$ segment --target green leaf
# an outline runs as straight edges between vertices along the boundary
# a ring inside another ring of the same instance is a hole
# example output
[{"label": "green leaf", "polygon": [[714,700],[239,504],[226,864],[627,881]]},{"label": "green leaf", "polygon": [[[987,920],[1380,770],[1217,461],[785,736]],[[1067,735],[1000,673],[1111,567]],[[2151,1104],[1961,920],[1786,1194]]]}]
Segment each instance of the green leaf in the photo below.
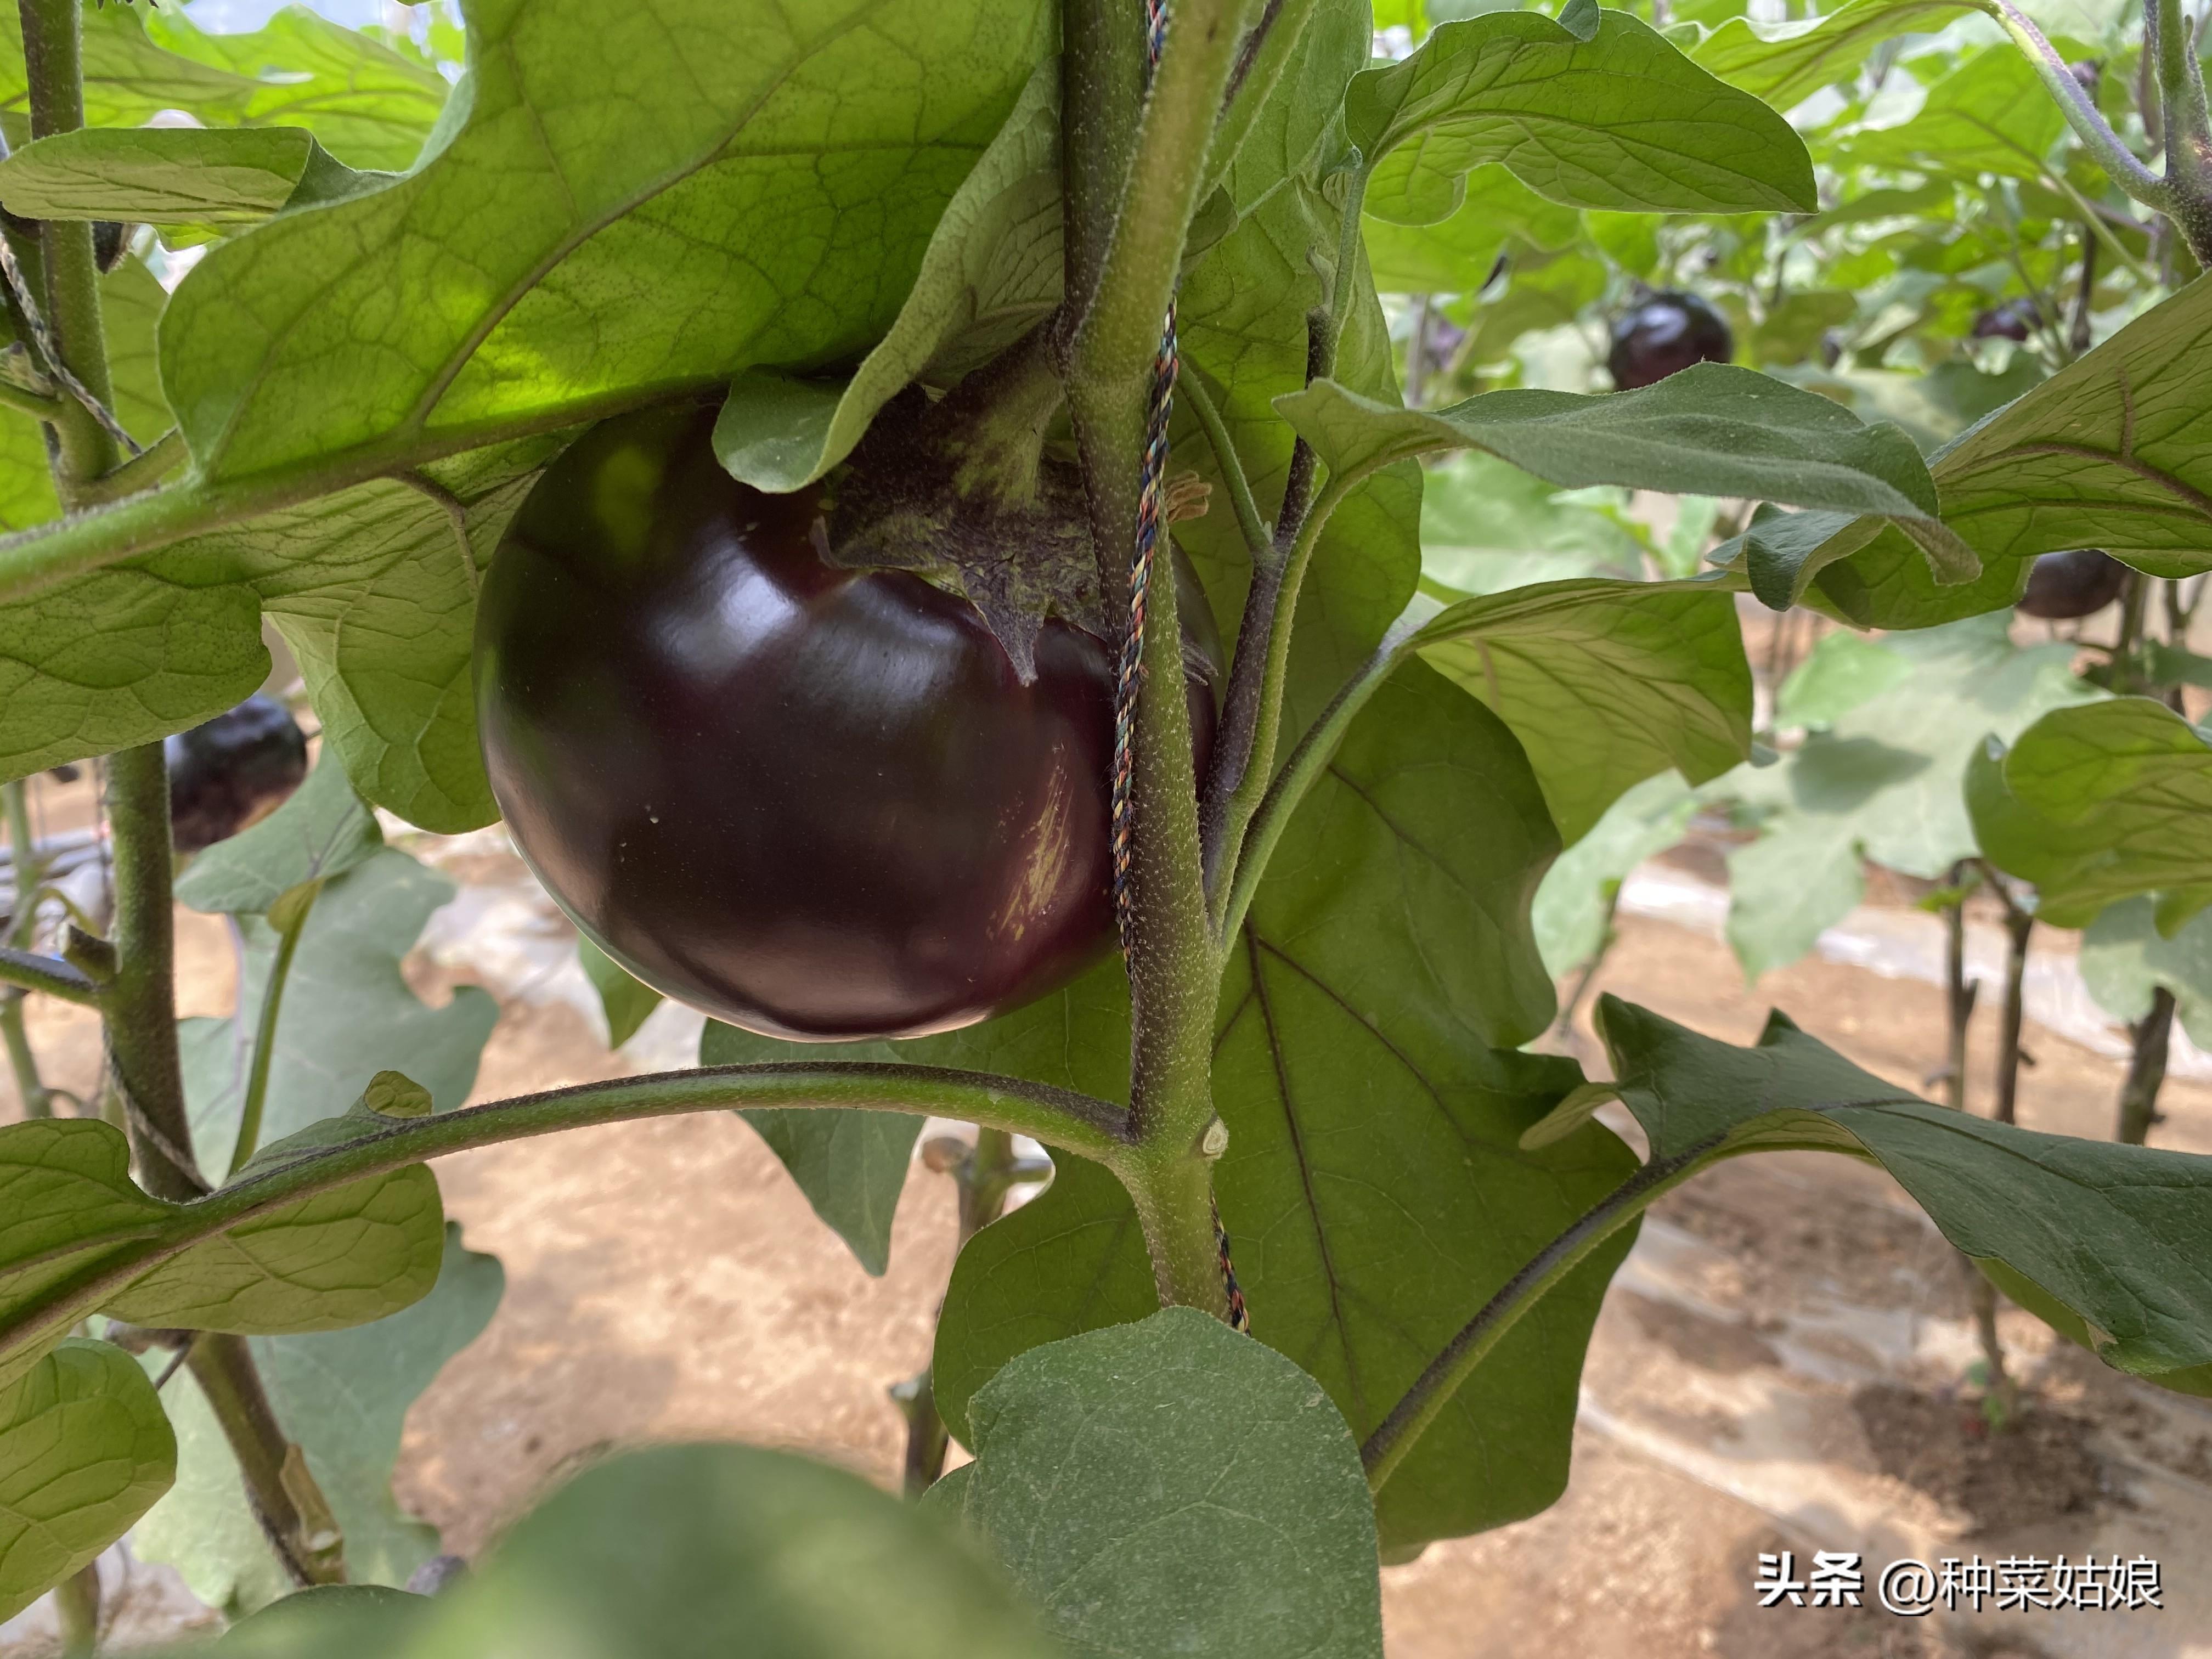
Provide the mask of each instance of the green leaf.
[{"label": "green leaf", "polygon": [[2148,697],[2121,697],[2048,713],[2019,734],[2008,751],[1977,755],[1967,796],[1985,854],[2002,868],[2036,884],[2039,914],[2057,927],[2082,927],[2108,905],[2130,897],[2156,893],[2159,930],[2169,935],[2212,900],[2212,745],[2163,703]]},{"label": "green leaf", "polygon": [[[947,1522],[880,1492],[856,1475],[785,1452],[711,1443],[662,1446],[600,1462],[580,1474],[510,1528],[471,1579],[434,1600],[388,1659],[480,1659],[486,1652],[559,1653],[565,1659],[722,1659],[739,1632],[745,1653],[764,1659],[1052,1659],[1066,1650],[1043,1636],[997,1569]],[[292,1651],[326,1652],[321,1635]]]},{"label": "green leaf", "polygon": [[609,1048],[619,1048],[631,1038],[662,1000],[661,994],[630,975],[588,939],[580,934],[576,944],[579,963],[599,997],[608,1029]]},{"label": "green leaf", "polygon": [[1821,637],[1808,657],[1790,672],[1776,693],[1775,724],[1779,727],[1826,726],[1875,697],[1896,689],[1911,677],[1913,662],[1881,641],[1851,632],[1835,632]]},{"label": "green leaf", "polygon": [[1669,771],[1650,777],[1623,793],[1591,830],[1553,862],[1540,886],[1532,908],[1531,921],[1547,971],[1557,980],[1593,961],[1605,945],[1612,902],[1622,881],[1641,863],[1679,842],[1696,807],[1696,799],[1678,775]]},{"label": "green leaf", "polygon": [[1612,510],[1627,504],[1626,492],[1605,492],[1618,499],[1601,504],[1592,500],[1593,492],[1565,493],[1510,464],[1480,451],[1466,451],[1425,469],[1421,523],[1423,573],[1432,591],[1439,585],[1465,594],[1499,594],[1540,581],[1601,575],[1634,577],[1643,574],[1640,544]]},{"label": "green leaf", "polygon": [[421,1166],[360,1180],[252,1218],[225,1235],[178,1247],[198,1231],[192,1208],[151,1199],[129,1180],[129,1148],[121,1133],[100,1120],[34,1120],[0,1127],[0,1388],[16,1382],[82,1317],[99,1310],[147,1326],[194,1328],[252,1334],[341,1328],[395,1312],[426,1293],[438,1273],[442,1222],[435,1180]]},{"label": "green leaf", "polygon": [[[1530,892],[1555,844],[1533,776],[1511,736],[1492,715],[1414,663],[1379,690],[1278,846],[1222,991],[1213,1093],[1231,1139],[1216,1182],[1256,1336],[1314,1372],[1358,1433],[1370,1430],[1463,1321],[1544,1243],[1632,1167],[1626,1150],[1601,1130],[1530,1155],[1515,1139],[1581,1079],[1571,1062],[1492,1051],[1541,1030],[1554,1005],[1526,919]],[[1141,1316],[1154,1305],[1151,1276],[1130,1203],[1110,1177],[1065,1159],[1052,1189],[970,1241],[957,1261],[939,1328],[934,1383],[947,1423],[966,1433],[969,1395],[1006,1360],[1036,1343]],[[1378,1524],[1389,1550],[1501,1523],[1541,1510],[1564,1486],[1582,1347],[1624,1237],[1529,1315],[1386,1489]],[[1110,1093],[1127,1063],[1126,1033],[1102,1008],[1088,1021],[1039,1020],[1043,1069],[1019,1052],[993,1054],[993,1067],[1059,1081]]]},{"label": "green leaf", "polygon": [[244,915],[262,915],[285,894],[305,883],[331,880],[374,856],[384,843],[377,821],[355,793],[342,765],[328,750],[307,780],[275,812],[235,836],[216,843],[195,858],[175,884],[177,900],[198,911]]},{"label": "green leaf", "polygon": [[1746,368],[1700,363],[1637,392],[1593,395],[1519,388],[1485,393],[1436,411],[1398,409],[1326,380],[1275,400],[1275,406],[1338,477],[1357,477],[1395,461],[1439,450],[1483,449],[1556,484],[1577,488],[1602,483],[1676,493],[1737,496],[1927,520],[1936,515],[1936,489],[1911,441],[1888,422],[1869,426],[1829,400]]},{"label": "green leaf", "polygon": [[1907,1190],[1952,1243],[1972,1259],[2001,1263],[2095,1329],[2099,1356],[2117,1369],[2152,1378],[2212,1363],[2212,1158],[2043,1134],[1931,1105],[1862,1070],[1774,1013],[1756,1048],[1735,1048],[1607,995],[1600,1019],[1623,1100],[1650,1135],[1653,1159],[1698,1164],[1747,1150],[1805,1148],[1871,1155]]},{"label": "green leaf", "polygon": [[1010,1359],[1045,1344],[1144,1319],[1159,1309],[1158,1293],[1138,1218],[1127,1191],[1109,1171],[1080,1158],[1060,1157],[1048,1190],[971,1237],[957,1257],[936,1331],[932,1363],[933,1394],[940,1414],[957,1438],[973,1445],[969,1402]]},{"label": "green leaf", "polygon": [[1482,286],[1499,255],[1515,237],[1543,249],[1556,250],[1574,243],[1581,228],[1574,210],[1545,200],[1503,167],[1478,170],[1467,179],[1465,200],[1452,214],[1429,224],[1407,225],[1369,215],[1363,219],[1362,233],[1377,289],[1385,293],[1473,292]]},{"label": "green leaf", "polygon": [[1781,110],[1788,110],[1826,87],[1854,79],[1876,46],[1907,32],[1931,32],[1951,15],[1978,8],[1970,0],[1851,0],[1822,17],[1776,24],[1735,15],[1724,21],[1689,53],[1694,61],[1719,78]]},{"label": "green leaf", "polygon": [[[821,1111],[756,1108],[738,1112],[774,1150],[821,1220],[842,1238],[866,1273],[879,1277],[887,1270],[892,1225],[923,1120],[908,1114],[869,1110]],[[798,1045],[710,1021],[701,1035],[700,1062],[705,1066],[783,1061],[801,1054],[812,1058],[896,1062],[917,1060],[913,1045],[883,1042]]]},{"label": "green leaf", "polygon": [[976,1460],[961,1485],[924,1507],[953,1509],[993,1549],[1073,1653],[1103,1659],[1133,1654],[1200,1653],[1223,1659],[1382,1659],[1382,1640],[1375,1524],[1356,1443],[1325,1394],[1291,1361],[1196,1310],[1176,1307],[1132,1324],[1034,1348],[1012,1362],[973,1401]]},{"label": "green leaf", "polygon": [[[331,22],[302,4],[280,9],[260,30],[241,33],[210,33],[198,29],[180,8],[149,9],[145,27],[149,38],[177,56],[252,79],[236,118],[249,127],[301,126],[313,133],[321,144],[350,167],[398,172],[411,166],[444,110],[449,90],[442,76],[428,65],[411,61],[367,35]],[[210,126],[224,122],[186,104]]]},{"label": "green leaf", "polygon": [[1731,793],[1764,815],[1759,840],[1731,853],[1729,937],[1748,976],[1796,961],[1856,903],[1863,890],[1862,857],[1924,880],[1942,879],[1952,864],[1982,850],[1963,795],[1969,763],[1986,733],[2015,734],[2046,711],[2100,695],[2071,674],[2075,647],[2061,642],[2015,648],[2001,618],[1992,616],[1918,634],[1888,635],[1881,647],[1907,664],[1909,677],[1836,717],[1828,730],[1812,733],[1778,766],[1739,773]]},{"label": "green leaf", "polygon": [[2155,989],[2163,987],[2175,997],[2176,1017],[2199,1048],[2212,1048],[2212,915],[2200,913],[2166,937],[2156,927],[2153,902],[2137,897],[2109,905],[2083,930],[2078,957],[2080,972],[2093,998],[2107,1014],[2132,1025],[2150,1013]]},{"label": "green leaf", "polygon": [[756,370],[738,378],[714,426],[714,445],[726,471],[742,481],[773,493],[794,490],[820,477],[848,455],[883,404],[936,363],[946,380],[986,362],[1041,321],[1059,301],[1061,290],[1060,185],[1059,173],[1059,64],[1050,59],[1037,67],[1005,125],[945,208],[897,319],[842,389]]},{"label": "green leaf", "polygon": [[[241,118],[257,88],[247,76],[172,53],[149,40],[137,7],[96,7],[81,21],[85,121],[94,127],[133,127],[169,108],[187,111],[206,125],[232,125]],[[0,13],[0,108],[28,113],[29,98],[19,11]]]},{"label": "green leaf", "polygon": [[293,194],[317,145],[304,128],[229,130],[193,128],[89,128],[53,135],[20,149],[0,163],[0,200],[10,212],[25,218],[110,219],[159,224],[233,227],[257,222],[280,210]]},{"label": "green leaf", "polygon": [[[1551,854],[1552,836],[1519,748],[1496,721],[1422,667],[1408,665],[1376,694],[1277,848],[1222,990],[1214,1097],[1231,1137],[1217,1182],[1256,1333],[1320,1379],[1358,1436],[1371,1431],[1458,1328],[1543,1245],[1622,1178],[1632,1160],[1613,1135],[1595,1127],[1534,1155],[1516,1150],[1516,1136],[1581,1079],[1569,1061],[1492,1050],[1531,1037],[1548,1023],[1554,1000],[1527,921],[1531,892]],[[1630,1241],[1621,1235],[1534,1309],[1466,1386],[1382,1493],[1377,1520],[1386,1551],[1498,1525],[1546,1508],[1564,1487],[1582,1354],[1605,1282]]]},{"label": "green leaf", "polygon": [[[1019,1076],[1111,1098],[1127,1098],[1129,1028],[1125,972],[1117,958],[1103,960],[1068,988],[996,1019],[948,1033],[900,1042],[792,1043],[709,1021],[701,1036],[702,1064],[832,1060],[925,1064]],[[784,1161],[819,1217],[844,1239],[869,1273],[881,1273],[887,1264],[890,1231],[921,1121],[906,1114],[846,1111],[830,1113],[757,1109],[741,1112]]]},{"label": "green leaf", "polygon": [[423,470],[422,487],[380,479],[64,583],[0,611],[0,776],[20,775],[64,760],[148,741],[212,717],[253,691],[269,673],[258,612],[264,610],[297,658],[325,731],[362,796],[423,827],[450,834],[495,819],[476,732],[470,667],[476,578],[540,468],[564,441],[555,436],[477,451]]},{"label": "green leaf", "polygon": [[161,328],[164,380],[197,463],[213,481],[397,440],[455,440],[492,422],[578,417],[645,389],[713,385],[748,367],[807,367],[862,350],[893,322],[945,205],[1002,121],[1041,54],[1051,18],[1030,0],[838,3],[798,12],[738,10],[709,0],[612,10],[580,0],[542,0],[471,13],[469,95],[413,170],[381,189],[270,222],[210,251],[173,294]]},{"label": "green leaf", "polygon": [[1795,132],[1771,108],[1711,76],[1645,25],[1622,11],[1603,12],[1593,34],[1583,36],[1534,12],[1500,11],[1440,26],[1410,58],[1356,76],[1345,99],[1346,132],[1373,167],[1365,204],[1374,216],[1417,225],[1445,218],[1461,204],[1465,173],[1487,162],[1503,163],[1541,196],[1571,206],[1598,210],[1724,212],[1813,210],[1816,205],[1810,159]]},{"label": "green leaf", "polygon": [[1669,767],[1696,785],[1720,776],[1751,755],[1753,687],[1731,589],[1707,579],[1651,582],[1592,580],[1547,583],[1453,605],[1423,627],[1414,640],[1425,659],[1503,718],[1531,758],[1563,841],[1578,842],[1627,789]]},{"label": "green leaf", "polygon": [[[495,1000],[480,987],[458,986],[442,1007],[426,1006],[407,984],[400,967],[431,914],[454,896],[453,882],[396,849],[384,847],[324,886],[301,933],[283,1000],[264,1109],[264,1141],[294,1133],[344,1113],[380,1072],[399,1071],[428,1091],[441,1111],[461,1105],[474,1085],[479,1055],[499,1016]],[[199,1018],[180,1022],[179,1036],[194,1139],[204,1157],[220,1156],[233,1145],[258,1018],[277,944],[276,930],[262,917],[240,916],[245,967],[236,1013],[232,1018]]]},{"label": "green leaf", "polygon": [[2046,551],[2094,545],[2158,576],[2179,577],[2212,568],[2212,282],[2200,278],[1977,426],[1931,459],[1943,498],[1945,521],[1990,562],[2019,560]]},{"label": "green leaf", "polygon": [[[438,1531],[402,1511],[390,1486],[408,1413],[447,1363],[483,1330],[501,1299],[504,1277],[497,1259],[465,1249],[457,1226],[447,1224],[441,1272],[430,1293],[401,1312],[349,1330],[252,1340],[250,1346],[278,1421],[299,1445],[343,1534],[346,1565],[351,1582],[398,1586],[437,1551]],[[236,1459],[189,1371],[173,1378],[163,1393],[179,1447],[175,1483],[132,1534],[137,1555],[174,1566],[200,1601],[235,1614],[273,1602],[292,1588],[246,1501]],[[165,1365],[170,1357],[158,1349],[147,1356],[149,1365]]]},{"label": "green leaf", "polygon": [[2065,118],[2022,52],[2008,42],[1986,47],[1930,88],[1918,113],[1902,125],[1861,132],[1841,142],[1841,158],[1852,164],[1920,171],[1973,180],[1984,173],[2032,181],[2048,177],[2048,157],[2065,130]]},{"label": "green leaf", "polygon": [[0,1393],[0,1620],[10,1619],[46,1591],[87,1565],[143,1515],[175,1476],[178,1447],[158,1395],[131,1356],[105,1343],[71,1339],[64,1341]]}]

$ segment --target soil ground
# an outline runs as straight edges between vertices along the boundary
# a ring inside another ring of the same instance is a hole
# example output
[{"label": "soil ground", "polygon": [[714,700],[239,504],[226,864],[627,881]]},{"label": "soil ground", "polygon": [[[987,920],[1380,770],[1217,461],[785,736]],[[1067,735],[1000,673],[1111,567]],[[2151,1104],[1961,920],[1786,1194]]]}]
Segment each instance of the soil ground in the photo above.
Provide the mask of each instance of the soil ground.
[{"label": "soil ground", "polygon": [[[2112,1374],[2015,1310],[2002,1327],[2033,1404],[2016,1432],[1988,1434],[1965,1380],[1973,1352],[1958,1258],[1885,1176],[1838,1158],[1795,1153],[1727,1164],[1659,1205],[1610,1295],[1587,1363],[1574,1473],[1565,1500],[1525,1525],[1442,1545],[1383,1575],[1390,1659],[2207,1659],[2212,1644],[2212,1411]],[[464,1557],[479,1551],[562,1469],[605,1447],[677,1437],[732,1437],[805,1449],[895,1483],[902,1431],[884,1389],[923,1363],[955,1233],[951,1183],[915,1165],[899,1213],[890,1272],[871,1280],[813,1216],[760,1140],[736,1118],[715,1115],[599,1128],[463,1156],[438,1167],[449,1214],[506,1265],[507,1294],[487,1333],[449,1366],[410,1416],[398,1490]],[[1874,1072],[1918,1088],[1942,1052],[1942,1010],[1935,988],[1813,958],[1748,988],[1722,942],[1680,926],[1628,915],[1596,984],[1717,1036],[1751,1041],[1771,1004]],[[1863,1551],[1872,1568],[1896,1558],[2149,1554],[2163,1562],[2164,1612],[2012,1612],[1899,1620],[1874,1607],[1759,1607],[1752,1589],[1760,1553],[1792,1552],[1802,1571],[1815,1549]],[[410,978],[434,1001],[460,979],[491,980],[504,1005],[475,1091],[480,1100],[636,1070],[568,1000],[535,998],[450,947],[410,963]],[[2021,1118],[2039,1129],[2108,1135],[2119,1064],[2031,1028]],[[88,1088],[97,1071],[96,1028],[81,1012],[39,999],[31,1032],[55,1084]],[[230,994],[228,947],[216,923],[185,917],[179,945],[184,1012],[223,1012]],[[475,837],[439,860],[472,896],[529,894],[517,862]],[[2161,1144],[2212,1152],[2212,1087],[2169,1083]],[[1583,1018],[1570,1043],[1588,1066],[1602,1063]],[[1987,1079],[1994,1020],[1983,1018],[1973,1072]]]}]

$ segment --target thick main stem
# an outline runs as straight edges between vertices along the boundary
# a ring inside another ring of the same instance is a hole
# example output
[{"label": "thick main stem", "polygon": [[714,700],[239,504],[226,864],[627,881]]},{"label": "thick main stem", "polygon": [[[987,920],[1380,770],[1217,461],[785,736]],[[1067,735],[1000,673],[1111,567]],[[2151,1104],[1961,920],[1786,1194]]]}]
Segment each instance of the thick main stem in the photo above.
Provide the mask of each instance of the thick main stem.
[{"label": "thick main stem", "polygon": [[208,1190],[194,1161],[179,1055],[173,985],[173,913],[169,788],[162,745],[158,742],[116,752],[108,760],[108,802],[114,855],[116,976],[105,994],[106,1036],[112,1079],[120,1095],[141,1181],[155,1195],[183,1202]]},{"label": "thick main stem", "polygon": [[2131,1027],[2131,1057],[2120,1096],[2116,1138],[2124,1144],[2146,1145],[2149,1131],[2160,1119],[2155,1107],[2167,1068],[2171,1034],[2177,1003],[2172,991],[2161,985],[2154,990],[2152,1006],[2144,1018]]},{"label": "thick main stem", "polygon": [[[125,1124],[143,1183],[157,1196],[185,1202],[207,1191],[194,1159],[179,1054],[173,986],[173,860],[168,781],[162,745],[159,742],[116,752],[108,761],[108,802],[114,854],[116,975],[102,1000],[111,1084],[123,1103]],[[278,1531],[306,1505],[324,1504],[302,1463],[287,1477],[289,1443],[276,1423],[243,1339],[209,1334],[195,1344],[191,1362],[244,1475],[250,1500],[282,1553]],[[340,1544],[332,1540],[330,1563],[287,1559],[287,1565],[301,1583],[343,1582]]]},{"label": "thick main stem", "polygon": [[[1211,1162],[1200,1146],[1212,1117],[1211,1050],[1219,965],[1206,921],[1192,749],[1174,581],[1152,582],[1133,744],[1127,957],[1132,1001],[1132,1115],[1142,1147],[1116,1169],[1132,1188],[1163,1300],[1227,1312],[1218,1262],[1202,1277],[1188,1271],[1188,1236],[1202,1228],[1211,1256]],[[1074,176],[1085,196],[1072,208],[1083,224],[1068,239],[1067,292],[1078,307],[1064,362],[1094,541],[1107,575],[1125,572],[1137,542],[1139,494],[1155,363],[1206,160],[1238,44],[1239,0],[1179,0],[1146,98],[1094,284],[1087,268],[1112,156],[1078,160]],[[1132,59],[1127,34],[1087,13],[1072,24],[1079,39],[1096,30],[1095,49],[1124,55],[1111,77],[1125,83]],[[1068,110],[1065,154],[1073,158],[1091,139],[1091,89],[1071,82],[1080,101]]]},{"label": "thick main stem", "polygon": [[[95,399],[112,407],[112,400],[105,343],[98,268],[90,221],[43,221],[40,229],[47,317],[57,336],[64,364]],[[77,130],[84,125],[81,64],[81,0],[20,0],[33,140]],[[64,397],[56,412],[55,428],[60,441],[57,482],[65,503],[74,499],[76,486],[98,478],[115,465],[118,453],[114,441],[82,404]]]}]

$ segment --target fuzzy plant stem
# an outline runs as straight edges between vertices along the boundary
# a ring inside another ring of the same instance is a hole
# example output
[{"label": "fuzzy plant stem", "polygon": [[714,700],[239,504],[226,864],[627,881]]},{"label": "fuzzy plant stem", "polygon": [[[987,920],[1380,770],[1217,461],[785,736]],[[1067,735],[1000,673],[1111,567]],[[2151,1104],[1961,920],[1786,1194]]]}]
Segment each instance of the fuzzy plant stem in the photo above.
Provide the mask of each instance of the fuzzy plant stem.
[{"label": "fuzzy plant stem", "polygon": [[[1073,308],[1062,361],[1094,539],[1111,593],[1121,586],[1139,535],[1140,487],[1155,367],[1214,127],[1237,58],[1243,9],[1238,0],[1178,0],[1158,64],[1139,101],[1114,103],[1143,83],[1144,39],[1117,15],[1137,10],[1110,0],[1078,0],[1065,22],[1072,53],[1062,151],[1070,158],[1066,286]],[[1118,1167],[1144,1229],[1162,1302],[1197,1306],[1225,1316],[1230,1310],[1212,1224],[1211,1048],[1220,964],[1208,928],[1200,866],[1192,738],[1183,689],[1175,582],[1151,583],[1134,726],[1131,792],[1133,821],[1125,947],[1132,996],[1132,1111],[1139,1141]]]},{"label": "fuzzy plant stem", "polygon": [[[112,402],[105,343],[99,273],[90,221],[42,221],[39,233],[45,281],[44,307],[68,370],[102,406]],[[75,131],[84,126],[81,56],[81,0],[21,0],[20,7],[33,140]],[[59,399],[53,421],[58,441],[58,483],[64,502],[74,502],[81,489],[112,470],[119,456],[118,446],[89,408],[74,398]]]}]

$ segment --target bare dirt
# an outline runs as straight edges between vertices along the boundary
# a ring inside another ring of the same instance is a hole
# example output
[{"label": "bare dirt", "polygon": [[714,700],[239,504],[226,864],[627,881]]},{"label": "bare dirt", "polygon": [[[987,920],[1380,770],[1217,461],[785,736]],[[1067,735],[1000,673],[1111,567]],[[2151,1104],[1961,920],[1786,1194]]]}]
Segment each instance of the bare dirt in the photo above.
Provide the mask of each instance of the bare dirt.
[{"label": "bare dirt", "polygon": [[[2212,1652],[2212,1412],[2113,1374],[2014,1310],[2002,1326],[2031,1405],[2013,1434],[1984,1433],[1966,1375],[1973,1352],[1956,1255],[1881,1172],[1837,1158],[1792,1153],[1728,1164],[1658,1205],[1606,1305],[1588,1361],[1573,1480],[1559,1505],[1518,1528],[1442,1544],[1383,1576],[1390,1659],[2203,1659]],[[730,1437],[805,1449],[894,1484],[902,1436],[884,1388],[921,1366],[952,1249],[951,1184],[916,1165],[898,1216],[890,1272],[870,1279],[816,1219],[757,1138],[736,1118],[711,1115],[610,1127],[462,1156],[438,1167],[449,1213],[506,1266],[507,1294],[488,1332],[450,1365],[411,1414],[398,1490],[464,1556],[480,1551],[563,1469],[606,1447],[685,1437]],[[1917,1088],[1942,1051],[1941,1004],[1933,988],[1814,959],[1747,989],[1723,944],[1686,929],[1630,916],[1598,984],[1715,1036],[1749,1042],[1773,1003],[1876,1073]],[[2165,1563],[2166,1611],[1898,1619],[1873,1607],[1759,1608],[1751,1589],[1759,1553],[1862,1550],[1872,1567],[1900,1555],[2149,1553]],[[507,995],[475,1091],[487,1099],[631,1070],[572,1005]],[[2031,1127],[2106,1135],[2120,1068],[2046,1033],[2033,1032],[2021,1115]],[[88,1016],[40,1000],[31,1031],[55,1083],[88,1089],[97,1071],[97,1035]],[[218,924],[186,916],[179,939],[185,1012],[221,1012],[229,998],[230,954]],[[2212,1088],[2170,1082],[2163,1144],[2212,1152]],[[476,884],[513,882],[512,861],[473,854],[448,872]],[[416,960],[410,977],[434,1001],[470,973]],[[1991,1020],[1981,1021],[1971,1104],[1984,1111]],[[1602,1060],[1584,1019],[1572,1047],[1593,1067]]]}]

